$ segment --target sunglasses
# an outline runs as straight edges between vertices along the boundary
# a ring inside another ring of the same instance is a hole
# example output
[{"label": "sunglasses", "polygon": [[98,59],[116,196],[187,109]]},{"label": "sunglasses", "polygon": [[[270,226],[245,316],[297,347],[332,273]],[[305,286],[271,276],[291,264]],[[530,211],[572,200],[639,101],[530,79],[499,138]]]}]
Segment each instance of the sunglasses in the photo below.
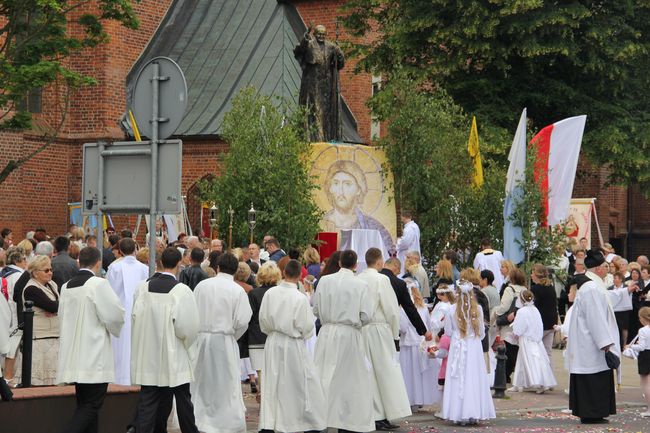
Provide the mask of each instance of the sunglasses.
[{"label": "sunglasses", "polygon": [[53,271],[52,268],[46,268],[48,269],[43,269],[40,271],[47,273],[49,273]]}]

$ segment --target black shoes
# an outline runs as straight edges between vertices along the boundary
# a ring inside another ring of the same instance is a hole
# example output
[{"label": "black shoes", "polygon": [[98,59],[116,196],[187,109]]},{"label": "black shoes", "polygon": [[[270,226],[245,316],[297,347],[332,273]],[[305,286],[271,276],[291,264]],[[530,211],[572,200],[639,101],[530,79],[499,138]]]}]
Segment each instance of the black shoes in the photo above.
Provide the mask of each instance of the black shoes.
[{"label": "black shoes", "polygon": [[387,420],[382,420],[380,421],[376,421],[375,424],[376,430],[385,431],[392,431],[396,430],[400,428],[400,427],[401,426],[392,424]]},{"label": "black shoes", "polygon": [[609,423],[609,420],[605,418],[581,418],[581,423],[584,424],[605,424]]}]

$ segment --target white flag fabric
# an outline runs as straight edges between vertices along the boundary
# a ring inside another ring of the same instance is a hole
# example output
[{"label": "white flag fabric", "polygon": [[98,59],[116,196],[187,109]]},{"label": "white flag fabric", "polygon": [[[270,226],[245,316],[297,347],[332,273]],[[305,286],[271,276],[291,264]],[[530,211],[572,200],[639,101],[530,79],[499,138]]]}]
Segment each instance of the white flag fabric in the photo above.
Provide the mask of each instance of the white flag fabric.
[{"label": "white flag fabric", "polygon": [[584,129],[586,121],[586,114],[562,120],[544,128],[532,139],[531,143],[537,147],[538,153],[536,164],[535,177],[541,181],[542,190],[545,196],[545,201],[544,205],[546,213],[548,225],[558,225],[567,219]]},{"label": "white flag fabric", "polygon": [[514,212],[515,201],[522,195],[521,181],[525,180],[526,152],[527,143],[526,136],[526,127],[527,111],[525,107],[521,115],[517,129],[509,154],[508,158],[510,162],[507,176],[506,187],[506,194],[504,206],[504,257],[516,264],[521,263],[524,259],[524,252],[522,246],[522,230],[511,220],[511,216]]}]

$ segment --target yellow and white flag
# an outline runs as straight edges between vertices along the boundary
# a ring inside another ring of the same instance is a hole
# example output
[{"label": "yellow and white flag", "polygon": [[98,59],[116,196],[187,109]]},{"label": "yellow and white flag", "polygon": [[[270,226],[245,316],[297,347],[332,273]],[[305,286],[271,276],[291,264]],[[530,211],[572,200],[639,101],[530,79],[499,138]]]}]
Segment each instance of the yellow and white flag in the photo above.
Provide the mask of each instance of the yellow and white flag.
[{"label": "yellow and white flag", "polygon": [[474,173],[472,181],[473,186],[477,187],[481,187],[484,182],[483,174],[482,163],[479,146],[479,141],[475,115],[472,119],[472,124],[468,144],[468,152],[472,160],[472,164],[474,168]]}]

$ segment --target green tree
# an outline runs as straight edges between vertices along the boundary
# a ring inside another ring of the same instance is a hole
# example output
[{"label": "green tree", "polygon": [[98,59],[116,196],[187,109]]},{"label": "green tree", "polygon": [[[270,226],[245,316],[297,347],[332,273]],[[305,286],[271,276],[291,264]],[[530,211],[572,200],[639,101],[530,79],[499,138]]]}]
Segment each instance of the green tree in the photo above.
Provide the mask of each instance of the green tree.
[{"label": "green tree", "polygon": [[[107,21],[115,21],[128,28],[134,29],[138,27],[138,20],[133,9],[133,3],[140,0],[0,0],[0,16],[4,20],[0,32],[0,105],[0,129],[25,129],[31,126],[31,118],[26,101],[32,95],[56,81],[65,85],[60,121],[44,139],[44,144],[33,152],[16,160],[8,161],[0,174],[0,184],[14,171],[53,142],[65,121],[71,92],[83,86],[94,85],[95,79],[71,68],[66,63],[66,59],[85,49],[96,47],[109,41],[104,26]],[[94,4],[93,12],[79,13],[80,9]],[[69,31],[71,26],[75,27],[75,31]]]},{"label": "green tree", "polygon": [[503,225],[502,218],[505,172],[490,156],[490,149],[499,149],[504,146],[488,145],[479,124],[485,179],[484,187],[476,189],[471,186],[473,171],[467,148],[470,125],[470,120],[444,91],[424,88],[418,81],[399,76],[388,82],[379,94],[370,101],[373,111],[382,120],[387,121],[387,135],[378,143],[385,149],[389,166],[394,176],[394,190],[396,202],[400,207],[412,209],[421,231],[421,248],[430,265],[448,248],[464,251],[477,251],[481,238],[490,237],[497,247],[501,242]]},{"label": "green tree", "polygon": [[220,231],[222,238],[229,222],[227,210],[230,205],[235,212],[233,220],[233,245],[240,245],[249,241],[249,229],[247,223],[247,212],[252,202],[257,210],[256,231],[258,239],[263,234],[270,233],[282,242],[284,247],[302,247],[310,244],[319,230],[321,214],[312,199],[312,192],[316,187],[309,173],[309,160],[311,149],[303,127],[305,113],[281,101],[277,103],[268,97],[258,95],[253,88],[245,88],[233,99],[231,111],[226,114],[222,128],[222,136],[229,145],[229,151],[223,157],[222,176],[201,186],[204,201],[215,202],[219,210]]},{"label": "green tree", "polygon": [[619,183],[640,183],[646,193],[650,194],[650,117],[647,102],[650,98],[650,76],[646,73],[650,59],[650,2],[643,0],[596,1],[588,0],[553,2],[538,0],[472,0],[451,2],[444,0],[351,0],[346,3],[344,23],[359,42],[352,50],[361,59],[358,67],[388,76],[399,70],[406,70],[410,75],[423,78],[444,88],[456,103],[494,127],[511,129],[523,107],[527,107],[529,116],[537,129],[567,116],[587,114],[588,120],[583,148],[592,161],[600,165],[607,164],[611,170],[611,181]]}]

